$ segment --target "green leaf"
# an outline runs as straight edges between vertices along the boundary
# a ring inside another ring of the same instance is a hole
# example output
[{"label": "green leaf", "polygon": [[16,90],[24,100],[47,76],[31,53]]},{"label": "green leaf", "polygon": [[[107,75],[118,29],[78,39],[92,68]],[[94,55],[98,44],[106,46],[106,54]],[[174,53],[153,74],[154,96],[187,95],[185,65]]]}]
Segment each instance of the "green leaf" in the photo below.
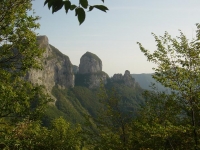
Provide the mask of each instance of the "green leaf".
[{"label": "green leaf", "polygon": [[2,85],[1,86],[1,87],[4,91],[5,87]]},{"label": "green leaf", "polygon": [[76,9],[75,10],[75,16],[79,15],[78,14],[78,12],[79,8],[78,8]]},{"label": "green leaf", "polygon": [[71,2],[69,1],[65,1],[65,9],[66,13],[68,13],[68,9],[69,10],[71,6]]},{"label": "green leaf", "polygon": [[104,3],[104,0],[101,1]]},{"label": "green leaf", "polygon": [[78,18],[78,20],[80,24],[80,25],[84,22],[86,14],[85,16],[85,12],[84,9],[79,7],[79,8],[76,9],[76,14]]},{"label": "green leaf", "polygon": [[89,9],[89,11],[92,11],[94,7],[92,6],[90,6]]},{"label": "green leaf", "polygon": [[80,0],[80,3],[83,8],[87,9],[88,5],[88,0]]},{"label": "green leaf", "polygon": [[53,5],[54,1],[53,0],[49,0],[51,1],[48,1],[48,8],[50,9]]},{"label": "green leaf", "polygon": [[109,10],[106,6],[102,5],[96,5],[92,6],[102,11],[106,12],[106,10]]},{"label": "green leaf", "polygon": [[50,0],[46,0],[44,3],[44,7],[48,2],[49,4]]},{"label": "green leaf", "polygon": [[70,8],[70,10],[73,10],[78,7],[75,5],[71,5]]},{"label": "green leaf", "polygon": [[52,13],[56,12],[62,8],[64,3],[63,2],[62,0],[55,0],[57,1],[54,0],[54,1],[52,9]]}]

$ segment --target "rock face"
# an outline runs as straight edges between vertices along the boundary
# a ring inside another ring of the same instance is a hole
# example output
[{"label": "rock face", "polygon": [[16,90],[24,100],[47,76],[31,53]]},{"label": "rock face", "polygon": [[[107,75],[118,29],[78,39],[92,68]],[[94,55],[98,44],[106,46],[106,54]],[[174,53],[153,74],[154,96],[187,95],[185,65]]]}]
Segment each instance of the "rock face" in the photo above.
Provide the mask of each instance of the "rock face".
[{"label": "rock face", "polygon": [[88,52],[87,52],[81,57],[80,61],[78,74],[76,76],[76,84],[78,84],[86,86],[91,89],[99,87],[99,86],[102,81],[105,85],[107,82],[108,75],[104,72],[102,70],[102,62],[100,58],[96,55],[92,53]]},{"label": "rock face", "polygon": [[40,85],[44,85],[46,87],[47,91],[51,92],[53,86],[57,85],[61,88],[66,88],[75,86],[74,85],[74,76],[72,68],[72,65],[69,58],[54,47],[48,43],[48,38],[45,36],[38,36],[37,38],[37,42],[40,47],[46,50],[45,51],[43,54],[43,57],[40,61],[43,67],[43,69],[41,70],[32,70],[28,72],[27,76],[27,80],[32,81],[32,82]]},{"label": "rock face", "polygon": [[113,81],[119,81],[123,80],[123,75],[121,74],[114,74],[112,78]]},{"label": "rock face", "polygon": [[79,69],[79,67],[75,65],[72,65],[73,69],[73,73],[76,74],[78,73]]},{"label": "rock face", "polygon": [[[102,71],[102,62],[100,58],[96,55],[90,52],[87,52],[81,57],[79,67],[71,64],[69,57],[63,54],[57,49],[51,45],[49,44],[48,39],[46,36],[38,36],[37,38],[37,42],[39,46],[45,50],[43,54],[43,58],[39,60],[38,61],[42,64],[43,68],[42,70],[32,70],[27,73],[27,75],[26,79],[36,84],[43,85],[44,85],[50,94],[52,89],[55,85],[62,89],[65,88],[74,87],[75,83],[78,86],[85,86],[91,89],[93,89],[99,87],[100,83],[104,83],[105,84],[109,81],[122,83],[123,84],[127,86],[135,88],[136,84],[135,80],[131,77],[130,71],[126,70],[124,74],[125,75],[119,74],[114,74],[114,76],[109,80],[108,81],[109,77],[105,72]],[[76,79],[75,81],[75,77],[76,75]]]},{"label": "rock face", "polygon": [[80,74],[84,74],[97,73],[97,72],[102,71],[102,62],[98,56],[92,53],[88,52],[86,52],[81,58],[80,60],[79,71]]},{"label": "rock face", "polygon": [[135,83],[136,85],[135,80],[132,76],[131,77],[130,71],[126,70],[123,77],[124,84],[130,87],[135,87]]},{"label": "rock face", "polygon": [[87,86],[91,89],[99,87],[101,82],[104,84],[108,83],[107,82],[108,75],[104,72],[99,73],[101,74],[91,74],[89,81],[89,86]]},{"label": "rock face", "polygon": [[112,78],[110,79],[114,82],[119,82],[125,84],[127,86],[135,88],[136,84],[135,79],[131,76],[130,71],[126,70],[124,74],[125,75],[119,74],[114,74]]}]

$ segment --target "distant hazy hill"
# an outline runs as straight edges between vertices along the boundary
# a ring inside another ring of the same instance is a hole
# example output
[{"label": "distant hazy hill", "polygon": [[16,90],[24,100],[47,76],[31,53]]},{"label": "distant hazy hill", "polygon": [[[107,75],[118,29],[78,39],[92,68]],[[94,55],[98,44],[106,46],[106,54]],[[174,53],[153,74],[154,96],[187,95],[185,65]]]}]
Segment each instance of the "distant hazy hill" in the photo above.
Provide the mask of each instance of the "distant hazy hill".
[{"label": "distant hazy hill", "polygon": [[138,82],[141,87],[142,88],[147,90],[151,90],[151,86],[150,88],[151,83],[155,83],[155,84],[159,91],[162,91],[166,89],[167,88],[165,88],[159,83],[155,81],[156,80],[152,78],[152,74],[148,73],[150,74],[132,74],[132,77],[134,77],[136,82]]}]

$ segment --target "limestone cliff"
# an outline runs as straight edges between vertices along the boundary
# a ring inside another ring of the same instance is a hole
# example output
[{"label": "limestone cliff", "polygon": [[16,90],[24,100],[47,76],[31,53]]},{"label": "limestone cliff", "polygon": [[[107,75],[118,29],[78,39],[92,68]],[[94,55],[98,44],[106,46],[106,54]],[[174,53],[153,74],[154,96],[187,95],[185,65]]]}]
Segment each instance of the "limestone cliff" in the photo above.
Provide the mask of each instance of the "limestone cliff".
[{"label": "limestone cliff", "polygon": [[92,53],[88,52],[87,52],[81,57],[79,66],[79,70],[76,76],[76,85],[83,85],[91,89],[99,87],[99,86],[102,81],[105,85],[106,84],[108,76],[105,72],[102,71],[102,62],[100,58],[96,55]]},{"label": "limestone cliff", "polygon": [[76,74],[78,73],[79,69],[79,67],[75,65],[72,65],[73,69],[73,73]]},{"label": "limestone cliff", "polygon": [[125,75],[119,74],[114,74],[112,78],[111,79],[112,82],[119,82],[127,86],[135,88],[135,86],[138,84],[134,81],[136,80],[131,76],[130,71],[126,70],[124,74]]},{"label": "limestone cliff", "polygon": [[58,87],[62,89],[76,86],[85,86],[91,89],[99,87],[99,86],[101,82],[105,84],[109,81],[122,83],[127,86],[135,88],[136,84],[134,79],[130,74],[130,73],[127,69],[124,74],[125,75],[119,74],[114,74],[114,75],[110,80],[106,73],[102,71],[102,62],[100,58],[96,55],[90,52],[87,52],[81,57],[79,67],[71,64],[70,60],[67,56],[63,54],[57,49],[51,45],[49,44],[48,39],[46,36],[38,36],[37,39],[37,44],[46,51],[43,54],[43,58],[39,60],[38,61],[42,63],[43,69],[41,70],[33,70],[29,71],[27,75],[27,79],[35,84],[44,85],[49,92],[50,94],[52,89],[55,85]]},{"label": "limestone cliff", "polygon": [[126,70],[123,77],[124,84],[130,87],[135,87],[136,83],[135,84],[135,79],[131,76],[130,71]]},{"label": "limestone cliff", "polygon": [[74,85],[74,77],[72,65],[69,58],[65,55],[63,54],[57,49],[51,45],[49,44],[48,39],[46,36],[38,36],[37,38],[37,42],[40,48],[46,49],[45,50],[44,54],[43,52],[43,57],[40,61],[42,65],[43,69],[41,70],[32,70],[28,72],[27,77],[28,80],[38,84],[40,85],[44,85],[46,87],[47,91],[51,92],[53,86],[58,85],[58,87],[63,88],[73,87]]},{"label": "limestone cliff", "polygon": [[80,60],[79,71],[80,74],[87,74],[96,73],[102,71],[102,62],[98,56],[92,53],[88,52],[86,52],[81,58]]}]

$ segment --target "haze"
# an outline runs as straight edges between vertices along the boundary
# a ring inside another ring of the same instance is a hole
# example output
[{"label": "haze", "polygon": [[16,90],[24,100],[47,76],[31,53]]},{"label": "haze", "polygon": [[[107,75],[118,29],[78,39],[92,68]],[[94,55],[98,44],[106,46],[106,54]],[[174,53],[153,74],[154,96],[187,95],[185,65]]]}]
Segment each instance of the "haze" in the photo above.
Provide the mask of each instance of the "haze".
[{"label": "haze", "polygon": [[[80,27],[75,13],[71,11],[66,15],[64,10],[52,14],[47,6],[43,7],[44,0],[37,0],[33,2],[33,7],[37,15],[41,17],[39,21],[41,26],[39,30],[35,31],[40,35],[46,35],[49,39],[49,43],[59,49],[63,53],[68,56],[73,64],[78,66],[82,55],[88,51],[97,55],[103,61],[103,70],[111,76],[115,73],[124,73],[125,70],[129,70],[132,73],[152,73],[153,64],[148,61],[140,50],[136,42],[141,42],[143,46],[152,51],[157,47],[151,34],[151,31],[157,35],[163,35],[166,30],[174,37],[180,34],[177,30],[181,29],[186,36],[190,39],[194,38],[196,28],[195,24],[200,22],[200,1],[198,0],[152,0],[147,1],[131,0],[105,0],[104,6],[105,4],[109,9],[108,13],[105,13],[98,10],[94,10],[86,13],[86,20]],[[90,0],[91,5],[94,4],[102,4],[101,0]]]}]

